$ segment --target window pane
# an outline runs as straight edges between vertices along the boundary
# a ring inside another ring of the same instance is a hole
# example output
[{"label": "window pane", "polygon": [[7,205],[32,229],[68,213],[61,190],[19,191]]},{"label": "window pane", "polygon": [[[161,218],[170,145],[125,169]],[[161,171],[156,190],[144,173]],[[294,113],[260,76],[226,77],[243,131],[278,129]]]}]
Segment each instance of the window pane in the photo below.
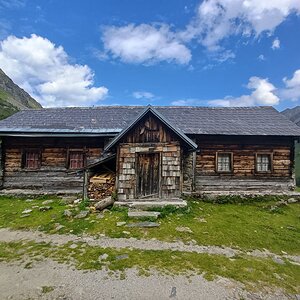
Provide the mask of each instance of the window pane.
[{"label": "window pane", "polygon": [[260,172],[266,172],[271,171],[271,155],[267,154],[258,154],[257,157],[257,171]]},{"label": "window pane", "polygon": [[25,159],[26,159],[25,163],[25,167],[29,169],[36,169],[40,168],[40,157],[39,152],[35,151],[27,151],[25,154]]},{"label": "window pane", "polygon": [[72,169],[79,169],[84,167],[84,156],[82,152],[70,152],[69,164],[69,168]]},{"label": "window pane", "polygon": [[223,172],[230,172],[231,170],[231,154],[223,153],[225,154],[218,154],[218,171]]}]

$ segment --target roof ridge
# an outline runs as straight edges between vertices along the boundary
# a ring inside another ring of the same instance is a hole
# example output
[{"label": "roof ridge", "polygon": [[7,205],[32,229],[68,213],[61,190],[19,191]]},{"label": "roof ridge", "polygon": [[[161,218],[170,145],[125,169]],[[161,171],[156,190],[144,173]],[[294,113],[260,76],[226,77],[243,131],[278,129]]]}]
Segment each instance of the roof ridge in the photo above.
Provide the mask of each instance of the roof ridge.
[{"label": "roof ridge", "polygon": [[[85,106],[63,107],[48,107],[36,108],[38,109],[31,108],[23,110],[21,111],[36,111],[57,110],[70,110],[74,109],[87,110],[91,109],[92,110],[112,108],[145,108],[148,106],[146,105],[103,105],[99,106]],[[172,108],[176,108],[184,109],[188,108],[193,109],[202,109],[219,110],[223,110],[250,109],[275,109],[274,107],[270,106],[246,106],[224,107],[202,106],[183,106],[161,105],[151,105],[151,107],[158,108],[167,108],[165,109]]]}]

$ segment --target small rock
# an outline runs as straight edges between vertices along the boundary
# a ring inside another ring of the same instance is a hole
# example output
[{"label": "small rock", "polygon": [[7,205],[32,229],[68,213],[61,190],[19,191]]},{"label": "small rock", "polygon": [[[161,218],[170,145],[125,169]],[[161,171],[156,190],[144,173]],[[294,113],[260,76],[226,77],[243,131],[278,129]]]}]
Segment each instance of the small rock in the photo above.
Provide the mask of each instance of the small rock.
[{"label": "small rock", "polygon": [[31,215],[29,214],[23,214],[22,213],[21,218],[29,217]]},{"label": "small rock", "polygon": [[120,260],[129,258],[129,255],[127,254],[122,254],[124,255],[119,255],[115,257],[116,260]]},{"label": "small rock", "polygon": [[76,244],[72,244],[68,247],[71,249],[75,249],[79,246]]},{"label": "small rock", "polygon": [[76,199],[74,202],[74,204],[78,204],[83,200],[79,199]]},{"label": "small rock", "polygon": [[293,198],[289,198],[287,201],[287,203],[291,204],[292,203],[296,203],[299,201],[297,199]]},{"label": "small rock", "polygon": [[101,213],[97,214],[96,218],[99,219],[105,218],[103,217],[105,216]]},{"label": "small rock", "polygon": [[282,250],[281,249],[281,253],[285,255],[287,255],[287,252],[286,252]]},{"label": "small rock", "polygon": [[124,226],[126,223],[127,222],[117,222],[116,225],[118,227]]},{"label": "small rock", "polygon": [[89,211],[85,210],[86,211],[83,210],[82,212],[81,210],[79,214],[74,217],[77,219],[81,219],[85,218],[89,215]]},{"label": "small rock", "polygon": [[26,199],[25,202],[32,202],[34,200],[32,199]]},{"label": "small rock", "polygon": [[293,226],[287,226],[286,228],[290,230],[295,230],[297,229]]},{"label": "small rock", "polygon": [[285,263],[280,257],[274,257],[272,258],[275,263],[282,265],[286,264]]},{"label": "small rock", "polygon": [[61,200],[62,203],[69,204],[73,204],[75,200],[74,196],[71,196],[67,197],[63,197]]},{"label": "small rock", "polygon": [[39,208],[39,211],[44,212],[45,211],[47,211],[53,208],[50,206],[43,206]]},{"label": "small rock", "polygon": [[159,223],[153,222],[146,222],[148,221],[144,222],[132,223],[126,225],[126,227],[132,227],[147,228],[159,227],[160,225]]},{"label": "small rock", "polygon": [[72,217],[72,212],[71,211],[67,209],[68,210],[64,210],[64,216],[68,217]]},{"label": "small rock", "polygon": [[131,233],[127,231],[123,231],[121,232],[127,235],[129,235]]},{"label": "small rock", "polygon": [[34,209],[39,208],[39,206],[35,205],[31,207]]},{"label": "small rock", "polygon": [[176,297],[176,287],[172,287],[170,296],[168,297],[172,298]]},{"label": "small rock", "polygon": [[109,255],[105,253],[103,254],[98,257],[99,262],[100,261],[105,260],[109,257]]},{"label": "small rock", "polygon": [[58,231],[61,229],[65,227],[66,226],[59,224],[61,223],[56,223],[54,224],[55,226],[55,230]]},{"label": "small rock", "polygon": [[176,227],[176,231],[181,232],[193,233],[192,232],[192,230],[188,227]]},{"label": "small rock", "polygon": [[48,205],[54,202],[52,201],[54,200],[46,200],[41,203],[44,205]]},{"label": "small rock", "polygon": [[204,218],[199,217],[197,220],[202,223],[207,223],[206,219]]},{"label": "small rock", "polygon": [[26,210],[22,211],[22,214],[28,214],[32,212],[32,209],[24,209]]},{"label": "small rock", "polygon": [[278,210],[278,206],[271,206],[269,210],[271,212],[276,212],[274,211]]}]

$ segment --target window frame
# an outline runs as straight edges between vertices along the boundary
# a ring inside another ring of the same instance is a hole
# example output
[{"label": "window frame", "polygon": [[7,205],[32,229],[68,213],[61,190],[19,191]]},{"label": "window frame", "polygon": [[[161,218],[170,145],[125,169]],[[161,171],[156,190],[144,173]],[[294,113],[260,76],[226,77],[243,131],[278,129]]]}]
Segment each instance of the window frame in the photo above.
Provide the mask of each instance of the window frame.
[{"label": "window frame", "polygon": [[[273,173],[273,153],[271,152],[256,152],[255,155],[255,173],[258,174],[269,174]],[[258,168],[258,156],[260,155],[268,155],[270,160],[269,162],[270,164],[270,170],[266,171],[259,171]]]},{"label": "window frame", "polygon": [[[223,174],[232,174],[234,170],[233,159],[233,152],[227,151],[218,151],[216,152],[215,167],[216,173]],[[223,155],[221,154],[226,154],[230,156],[230,170],[228,171],[222,171],[218,169],[219,164],[218,163],[218,159],[220,155]]]},{"label": "window frame", "polygon": [[[79,170],[85,167],[86,165],[86,151],[83,149],[68,149],[67,153],[66,168],[73,171],[75,170]],[[82,167],[78,168],[71,168],[71,154],[75,154],[73,153],[82,154]]]},{"label": "window frame", "polygon": [[[39,148],[26,148],[22,150],[22,158],[21,167],[23,170],[30,171],[36,171],[41,169],[42,165],[42,150]],[[37,154],[37,167],[31,168],[32,167],[28,167],[28,163],[27,156],[29,153],[33,153]]]}]

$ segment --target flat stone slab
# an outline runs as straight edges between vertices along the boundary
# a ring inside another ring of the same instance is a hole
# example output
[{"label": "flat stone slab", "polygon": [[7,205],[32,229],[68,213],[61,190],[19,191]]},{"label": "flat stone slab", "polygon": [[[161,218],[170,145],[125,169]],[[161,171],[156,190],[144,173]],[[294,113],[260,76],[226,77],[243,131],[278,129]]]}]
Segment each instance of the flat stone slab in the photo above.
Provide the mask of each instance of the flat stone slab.
[{"label": "flat stone slab", "polygon": [[126,225],[126,227],[135,228],[133,227],[142,228],[150,228],[159,227],[160,225],[159,223],[153,222],[140,222],[136,223],[131,223]]},{"label": "flat stone slab", "polygon": [[181,199],[171,200],[167,199],[167,200],[147,200],[140,201],[139,199],[133,200],[121,201],[117,201],[113,204],[116,206],[123,206],[131,208],[142,209],[157,207],[163,207],[171,205],[171,206],[178,207],[184,207],[188,206],[186,201]]},{"label": "flat stone slab", "polygon": [[143,217],[147,218],[148,217],[157,219],[159,217],[160,213],[161,212],[147,211],[128,211],[128,217],[137,218],[145,218]]}]

